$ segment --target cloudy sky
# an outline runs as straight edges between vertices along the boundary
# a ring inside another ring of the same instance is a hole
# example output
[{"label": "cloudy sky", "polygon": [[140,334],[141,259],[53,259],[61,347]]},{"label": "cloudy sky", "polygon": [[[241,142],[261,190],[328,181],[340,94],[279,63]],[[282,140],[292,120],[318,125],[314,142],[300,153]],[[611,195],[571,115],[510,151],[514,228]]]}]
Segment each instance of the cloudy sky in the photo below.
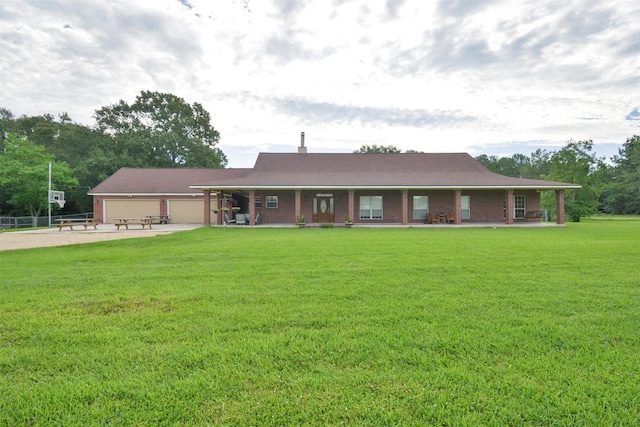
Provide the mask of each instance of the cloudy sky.
[{"label": "cloudy sky", "polygon": [[626,139],[640,132],[640,2],[629,0],[385,0],[1,0],[0,5],[0,106],[11,110],[16,116],[68,112],[74,121],[92,126],[94,110],[121,100],[132,103],[141,90],[169,92],[190,103],[199,102],[211,113],[213,126],[221,133],[220,148],[229,156],[229,167],[252,167],[259,151],[295,151],[304,130],[309,152],[350,152],[365,144],[381,144],[428,152],[464,152],[495,155],[528,154],[538,148],[557,149],[569,140],[593,139],[599,155],[612,156]]}]

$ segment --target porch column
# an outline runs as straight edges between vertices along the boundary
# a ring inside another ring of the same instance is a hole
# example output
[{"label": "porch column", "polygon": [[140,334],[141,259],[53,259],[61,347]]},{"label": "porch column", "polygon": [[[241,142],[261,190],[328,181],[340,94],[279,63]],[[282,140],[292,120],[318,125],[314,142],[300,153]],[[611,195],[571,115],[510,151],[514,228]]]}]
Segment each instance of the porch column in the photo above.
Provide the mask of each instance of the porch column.
[{"label": "porch column", "polygon": [[254,227],[255,223],[255,192],[256,191],[252,190],[249,193],[249,205],[248,209],[249,219],[249,225]]},{"label": "porch column", "polygon": [[458,225],[461,224],[461,190],[455,190],[455,217],[454,224]]},{"label": "porch column", "polygon": [[349,190],[348,193],[348,215],[355,223],[355,213],[354,190]]},{"label": "porch column", "polygon": [[514,200],[514,194],[513,190],[509,190],[507,191],[506,216],[506,224],[513,224],[514,222],[513,214],[514,204],[513,206]]},{"label": "porch column", "polygon": [[222,200],[224,195],[223,191],[220,191],[222,192],[216,193],[216,206],[218,210],[218,212],[216,215],[216,222],[219,226],[223,224],[224,211],[222,211]]},{"label": "porch column", "polygon": [[408,223],[408,190],[402,190],[402,197],[401,195],[402,201],[402,209],[401,224],[403,225],[407,225]]},{"label": "porch column", "polygon": [[295,217],[293,222],[295,223],[297,222],[297,218],[301,215],[301,190],[295,190]]},{"label": "porch column", "polygon": [[556,205],[557,215],[556,213],[557,218],[556,223],[559,224],[565,224],[565,207],[564,190],[560,189],[556,191]]},{"label": "porch column", "polygon": [[209,190],[204,190],[204,226],[208,227],[209,226],[211,225],[211,199],[210,201],[211,191]]}]

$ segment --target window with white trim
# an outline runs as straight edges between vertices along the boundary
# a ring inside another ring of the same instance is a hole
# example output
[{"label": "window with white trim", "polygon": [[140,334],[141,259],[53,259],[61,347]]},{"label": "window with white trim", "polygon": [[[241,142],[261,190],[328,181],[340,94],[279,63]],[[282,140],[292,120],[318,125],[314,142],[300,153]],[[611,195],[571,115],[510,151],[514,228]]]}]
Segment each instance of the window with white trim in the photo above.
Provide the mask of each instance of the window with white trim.
[{"label": "window with white trim", "polygon": [[427,218],[428,210],[429,212],[428,205],[428,196],[413,196],[413,219],[417,219],[424,220]]},{"label": "window with white trim", "polygon": [[461,219],[465,220],[469,220],[470,218],[470,196],[468,195],[465,195],[461,196]]},{"label": "window with white trim", "polygon": [[514,218],[525,218],[526,210],[526,199],[524,195],[515,195],[514,198]]},{"label": "window with white trim", "polygon": [[278,196],[266,196],[265,200],[266,206],[266,208],[278,208]]},{"label": "window with white trim", "polygon": [[382,219],[383,217],[383,196],[360,196],[360,219],[371,219],[369,220]]}]

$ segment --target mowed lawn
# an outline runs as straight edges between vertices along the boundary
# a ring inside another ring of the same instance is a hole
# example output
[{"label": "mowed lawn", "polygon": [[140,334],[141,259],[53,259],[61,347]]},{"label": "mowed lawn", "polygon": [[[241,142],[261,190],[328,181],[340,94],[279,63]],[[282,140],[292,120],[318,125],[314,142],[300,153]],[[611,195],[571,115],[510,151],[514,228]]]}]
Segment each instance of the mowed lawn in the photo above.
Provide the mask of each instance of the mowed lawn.
[{"label": "mowed lawn", "polygon": [[0,425],[411,425],[639,425],[640,415],[640,221],[572,223],[563,228],[401,229],[296,229],[206,228],[164,236],[63,247],[0,252]]}]

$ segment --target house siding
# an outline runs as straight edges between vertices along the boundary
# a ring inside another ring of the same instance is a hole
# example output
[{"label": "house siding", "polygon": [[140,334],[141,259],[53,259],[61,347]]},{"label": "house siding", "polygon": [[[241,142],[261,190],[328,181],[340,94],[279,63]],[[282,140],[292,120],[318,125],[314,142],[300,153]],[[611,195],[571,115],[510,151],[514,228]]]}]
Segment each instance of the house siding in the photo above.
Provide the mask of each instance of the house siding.
[{"label": "house siding", "polygon": [[[260,213],[261,223],[266,224],[280,224],[295,223],[295,195],[294,191],[256,191],[256,197],[261,197],[261,208],[254,208],[255,211],[254,216]],[[278,196],[278,208],[266,208],[266,200],[267,196]]]},{"label": "house siding", "polygon": [[464,222],[474,222],[478,223],[489,222],[504,222],[506,218],[505,215],[506,203],[506,192],[501,190],[494,191],[476,191],[462,192],[462,196],[469,196],[470,200],[470,219],[461,221]]},{"label": "house siding", "polygon": [[[336,191],[329,189],[326,190],[301,191],[300,198],[300,213],[304,215],[307,223],[311,223],[313,216],[313,199],[319,194],[331,194],[334,199],[334,223],[342,223],[345,216],[350,215],[356,224],[402,224],[402,190],[380,190],[354,191],[354,211],[351,215],[348,210],[348,191],[342,190]],[[256,196],[262,199],[262,206],[255,209],[254,214],[260,214],[262,224],[286,224],[296,222],[295,191],[287,191],[256,191]],[[506,192],[502,190],[491,190],[489,191],[462,191],[462,196],[470,196],[470,219],[461,221],[464,223],[505,222],[505,204]],[[413,196],[429,196],[429,212],[433,214],[455,212],[455,190],[410,190],[408,194],[408,224],[423,224],[425,220],[413,218]],[[383,196],[383,219],[360,219],[360,196]],[[540,210],[540,194],[536,191],[515,191],[514,195],[524,195],[526,199],[526,211]],[[266,208],[266,196],[278,196],[278,208]],[[517,221],[540,222],[539,218],[524,218]]]}]

